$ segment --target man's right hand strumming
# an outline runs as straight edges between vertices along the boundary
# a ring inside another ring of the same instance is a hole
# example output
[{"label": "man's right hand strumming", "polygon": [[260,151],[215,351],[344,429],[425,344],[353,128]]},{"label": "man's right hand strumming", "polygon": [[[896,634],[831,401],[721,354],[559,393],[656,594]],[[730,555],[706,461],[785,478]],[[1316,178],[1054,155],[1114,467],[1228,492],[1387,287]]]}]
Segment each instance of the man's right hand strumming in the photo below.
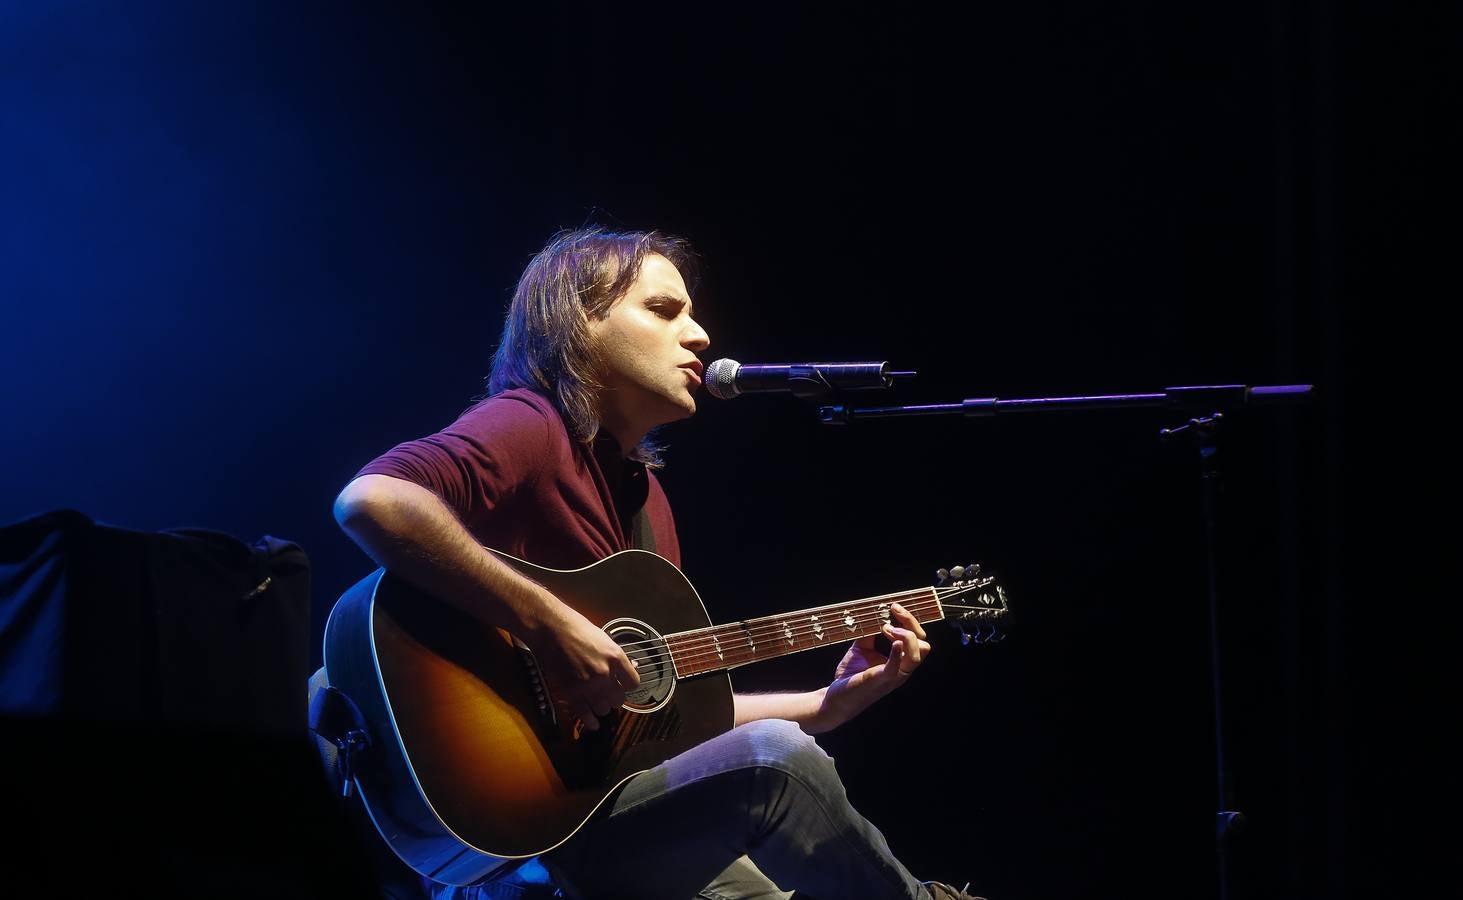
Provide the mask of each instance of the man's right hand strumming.
[{"label": "man's right hand strumming", "polygon": [[580,721],[585,730],[598,731],[600,717],[606,716],[623,703],[627,691],[639,685],[638,672],[626,654],[610,636],[574,609],[552,598],[543,607],[552,610],[546,617],[546,621],[522,637],[534,653],[560,714]]}]

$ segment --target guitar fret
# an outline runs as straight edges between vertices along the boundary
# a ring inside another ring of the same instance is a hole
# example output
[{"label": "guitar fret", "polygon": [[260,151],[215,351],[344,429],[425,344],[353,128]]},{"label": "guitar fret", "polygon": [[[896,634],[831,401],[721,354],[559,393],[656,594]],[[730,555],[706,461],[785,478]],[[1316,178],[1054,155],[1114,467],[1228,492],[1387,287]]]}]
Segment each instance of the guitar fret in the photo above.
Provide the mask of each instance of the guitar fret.
[{"label": "guitar fret", "polygon": [[[891,602],[886,598],[841,606],[823,607],[796,614],[807,618],[763,617],[690,631],[666,637],[678,675],[684,677],[738,666],[819,646],[830,637],[856,639],[881,633],[884,625],[893,621]],[[931,588],[906,593],[896,598],[922,622],[941,617],[939,597]],[[778,636],[775,644],[768,638],[769,634]]]}]

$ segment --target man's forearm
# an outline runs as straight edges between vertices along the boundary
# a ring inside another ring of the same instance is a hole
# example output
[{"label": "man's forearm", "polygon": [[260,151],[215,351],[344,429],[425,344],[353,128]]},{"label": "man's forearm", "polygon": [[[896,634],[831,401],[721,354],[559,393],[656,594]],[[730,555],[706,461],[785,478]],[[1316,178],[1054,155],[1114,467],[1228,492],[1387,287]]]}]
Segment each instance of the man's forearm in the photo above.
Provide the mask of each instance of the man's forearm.
[{"label": "man's forearm", "polygon": [[828,721],[823,704],[827,689],[820,689],[815,691],[799,693],[734,694],[734,724],[739,725],[758,720],[772,718],[783,719],[795,722],[807,733],[814,734],[829,730],[838,723]]},{"label": "man's forearm", "polygon": [[416,484],[384,475],[364,475],[351,482],[336,501],[335,512],[339,524],[374,561],[432,595],[486,621],[523,636],[550,626],[561,604],[553,596],[479,545],[437,495]]}]

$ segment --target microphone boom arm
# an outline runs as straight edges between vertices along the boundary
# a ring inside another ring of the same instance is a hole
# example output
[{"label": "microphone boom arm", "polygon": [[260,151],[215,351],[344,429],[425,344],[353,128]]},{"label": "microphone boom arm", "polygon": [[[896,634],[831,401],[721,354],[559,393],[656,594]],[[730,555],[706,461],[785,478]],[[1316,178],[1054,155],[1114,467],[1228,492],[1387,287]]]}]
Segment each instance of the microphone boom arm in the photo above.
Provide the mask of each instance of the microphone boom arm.
[{"label": "microphone boom arm", "polygon": [[1008,399],[974,398],[955,403],[948,403],[850,409],[839,404],[820,408],[820,419],[823,424],[845,424],[858,420],[910,416],[955,415],[986,417],[1002,413],[1029,412],[1049,412],[1128,407],[1156,407],[1186,409],[1211,409],[1275,404],[1309,400],[1313,385],[1248,386],[1244,385],[1170,387],[1160,393]]}]

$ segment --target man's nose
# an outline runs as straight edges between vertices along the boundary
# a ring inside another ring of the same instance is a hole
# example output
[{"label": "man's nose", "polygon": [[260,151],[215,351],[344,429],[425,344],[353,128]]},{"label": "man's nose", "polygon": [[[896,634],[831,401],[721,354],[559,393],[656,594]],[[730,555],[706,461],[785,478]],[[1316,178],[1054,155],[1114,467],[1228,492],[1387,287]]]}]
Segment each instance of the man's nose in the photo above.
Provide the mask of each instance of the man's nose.
[{"label": "man's nose", "polygon": [[698,324],[693,322],[683,336],[682,345],[697,352],[707,349],[710,344],[710,338],[706,331]]}]

